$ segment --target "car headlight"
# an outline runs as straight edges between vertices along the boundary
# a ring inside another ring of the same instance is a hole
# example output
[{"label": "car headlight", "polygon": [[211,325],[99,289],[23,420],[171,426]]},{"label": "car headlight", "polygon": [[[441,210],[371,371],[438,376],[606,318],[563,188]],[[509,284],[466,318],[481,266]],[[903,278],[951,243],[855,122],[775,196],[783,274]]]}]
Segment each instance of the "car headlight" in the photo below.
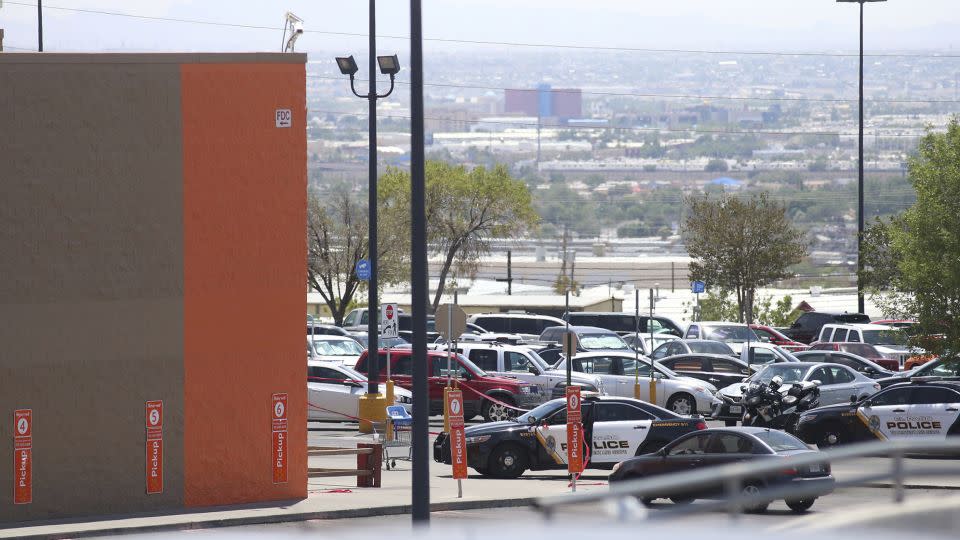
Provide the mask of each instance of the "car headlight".
[{"label": "car headlight", "polygon": [[708,395],[712,395],[712,391],[711,393],[708,388],[702,387],[694,387],[694,390],[701,393]]},{"label": "car headlight", "polygon": [[475,436],[466,437],[466,444],[470,445],[471,444],[479,444],[488,441],[491,437],[491,435],[481,435]]},{"label": "car headlight", "polygon": [[612,469],[611,474],[615,474],[621,467],[623,462],[619,462],[615,464]]}]

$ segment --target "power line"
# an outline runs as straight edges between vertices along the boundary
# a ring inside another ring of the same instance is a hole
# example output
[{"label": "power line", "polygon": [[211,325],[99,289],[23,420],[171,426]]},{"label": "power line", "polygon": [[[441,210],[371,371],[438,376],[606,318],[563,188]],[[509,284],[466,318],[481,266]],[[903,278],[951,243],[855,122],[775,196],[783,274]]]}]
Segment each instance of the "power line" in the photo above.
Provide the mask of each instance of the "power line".
[{"label": "power line", "polygon": [[[768,56],[830,57],[847,58],[858,57],[858,53],[834,53],[819,51],[776,51],[651,48],[551,43],[519,42],[441,38],[424,38],[424,41],[447,43],[494,46],[572,50],[655,53],[716,55]],[[126,12],[46,5],[44,9],[132,18],[144,20],[159,21],[260,30],[282,30],[282,27],[247,24],[194,19],[142,15]],[[960,58],[960,55],[952,54],[894,53],[866,53],[864,57],[889,58],[920,58],[953,59]],[[350,37],[368,37],[367,33],[315,30],[308,30],[304,33]],[[378,38],[386,39],[409,40],[409,36],[377,34]],[[29,7],[36,7],[35,3],[11,1],[6,4]]]},{"label": "power line", "polygon": [[[577,89],[550,89],[550,93],[579,93],[589,95],[593,95],[617,97],[664,98],[673,98],[711,100],[771,101],[802,102],[856,103],[857,99],[829,98],[787,97],[722,96],[708,95],[665,94],[589,91]],[[486,90],[496,91],[517,90],[516,88],[489,86],[453,84],[445,83],[425,83],[424,86],[435,87]],[[869,99],[866,103],[916,103],[931,104],[944,103],[951,104],[960,103],[956,100],[921,100],[899,99],[892,100],[880,99]],[[307,79],[343,80],[342,77],[315,75],[307,75]],[[408,81],[395,80],[395,84],[410,85]],[[538,92],[534,89],[518,89],[523,91]],[[367,79],[356,79],[357,82],[367,82]]]},{"label": "power line", "polygon": [[[541,124],[525,122],[512,122],[476,119],[460,119],[429,117],[423,119],[443,122],[500,125],[515,127],[523,127],[565,130],[601,130],[655,132],[699,133],[705,134],[764,135],[799,136],[807,135],[818,136],[836,136],[853,135],[853,133],[828,132],[781,131],[759,130],[712,130],[697,128],[652,128],[625,126],[568,126],[557,124]],[[362,117],[367,116],[366,112],[357,113],[308,109],[308,113],[325,114]],[[879,134],[880,137],[907,138],[921,138],[925,134]],[[379,114],[378,118],[410,120],[410,116]],[[496,137],[493,133],[489,137]]]}]

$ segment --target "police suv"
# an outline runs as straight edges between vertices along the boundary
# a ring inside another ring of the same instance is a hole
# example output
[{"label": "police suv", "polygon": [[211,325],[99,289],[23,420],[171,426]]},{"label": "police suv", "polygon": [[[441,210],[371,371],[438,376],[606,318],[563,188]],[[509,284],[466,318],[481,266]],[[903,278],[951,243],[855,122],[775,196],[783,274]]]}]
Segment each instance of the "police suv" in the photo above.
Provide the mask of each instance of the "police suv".
[{"label": "police suv", "polygon": [[799,420],[796,434],[807,443],[814,443],[821,447],[874,439],[939,439],[960,434],[960,382],[939,380],[933,377],[914,377],[911,381],[890,386],[868,397],[849,403],[816,408],[802,414]]},{"label": "police suv", "polygon": [[[503,478],[516,478],[528,470],[567,469],[567,429],[566,400],[561,398],[549,401],[512,420],[468,426],[465,431],[469,466],[484,476]],[[628,458],[656,451],[683,434],[707,428],[705,422],[699,417],[683,417],[665,409],[635,399],[584,394],[581,407],[584,437],[588,449],[584,454],[589,468],[610,468]],[[440,434],[434,442],[434,459],[438,462],[451,464],[449,440],[447,434]]]}]

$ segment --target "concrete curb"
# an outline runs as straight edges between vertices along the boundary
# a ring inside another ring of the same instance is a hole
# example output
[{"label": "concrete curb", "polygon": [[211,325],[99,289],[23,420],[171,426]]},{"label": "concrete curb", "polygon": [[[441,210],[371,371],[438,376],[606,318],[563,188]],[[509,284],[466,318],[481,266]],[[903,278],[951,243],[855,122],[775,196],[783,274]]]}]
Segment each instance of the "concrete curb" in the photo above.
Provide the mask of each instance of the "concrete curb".
[{"label": "concrete curb", "polygon": [[[251,525],[256,525],[315,520],[360,518],[387,515],[408,514],[412,512],[412,505],[398,505],[340,510],[305,512],[282,514],[270,514],[204,519],[201,515],[194,521],[175,523],[133,524],[126,526],[110,526],[104,521],[105,527],[93,527],[97,522],[85,522],[73,524],[78,528],[70,531],[45,532],[41,530],[51,528],[65,529],[72,524],[40,525],[17,528],[0,529],[0,535],[15,534],[11,537],[35,540],[55,540],[153,532],[166,532]],[[458,510],[471,510],[518,507],[530,505],[536,498],[530,497],[525,498],[444,502],[431,504],[431,512]],[[142,519],[156,519],[153,515]],[[37,528],[36,532],[29,531]]]}]

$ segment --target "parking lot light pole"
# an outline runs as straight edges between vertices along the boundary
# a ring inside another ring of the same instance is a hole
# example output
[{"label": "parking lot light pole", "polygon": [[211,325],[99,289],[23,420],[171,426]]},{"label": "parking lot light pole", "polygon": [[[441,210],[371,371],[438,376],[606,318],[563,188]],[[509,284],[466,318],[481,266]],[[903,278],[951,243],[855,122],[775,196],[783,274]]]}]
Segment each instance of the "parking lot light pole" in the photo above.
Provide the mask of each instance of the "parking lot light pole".
[{"label": "parking lot light pole", "polygon": [[859,89],[858,93],[859,99],[858,157],[858,214],[857,259],[857,281],[858,313],[865,313],[865,304],[862,277],[863,269],[863,261],[862,244],[864,232],[864,93],[863,89],[864,73],[864,4],[868,2],[882,2],[887,0],[835,0],[839,3],[859,3]]},{"label": "parking lot light pole", "polygon": [[[370,278],[368,282],[368,331],[367,394],[360,401],[359,417],[376,422],[386,422],[386,398],[379,393],[379,343],[380,327],[378,299],[378,288],[377,187],[377,122],[376,106],[377,100],[388,97],[394,89],[394,79],[400,68],[397,55],[376,57],[376,23],[375,0],[369,0],[369,80],[368,93],[364,95],[357,92],[355,88],[355,78],[358,68],[353,56],[336,58],[337,64],[342,74],[349,76],[351,90],[357,97],[368,100],[369,155],[368,204],[368,258],[370,265]],[[390,89],[383,95],[377,94],[376,73],[378,63],[382,74],[390,76]],[[373,431],[373,425],[369,422],[361,422],[361,431],[369,433]]]}]

